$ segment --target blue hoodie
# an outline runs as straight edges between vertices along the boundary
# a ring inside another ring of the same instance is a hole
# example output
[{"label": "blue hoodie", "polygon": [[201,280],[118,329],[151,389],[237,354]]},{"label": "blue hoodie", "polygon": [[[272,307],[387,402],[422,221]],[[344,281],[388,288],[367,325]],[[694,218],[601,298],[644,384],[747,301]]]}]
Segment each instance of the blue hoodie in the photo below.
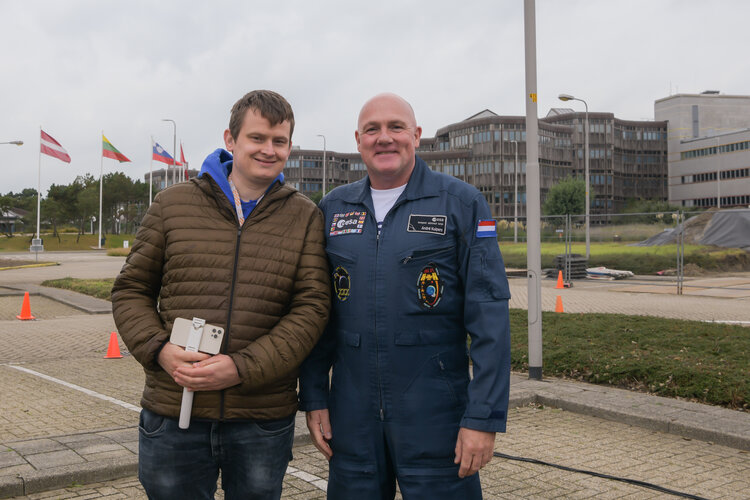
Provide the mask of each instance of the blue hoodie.
[{"label": "blue hoodie", "polygon": [[[198,177],[208,174],[218,185],[227,197],[233,207],[234,205],[234,197],[228,181],[228,175],[232,171],[233,163],[233,156],[227,151],[219,147],[205,159],[203,163]],[[259,200],[251,200],[247,202],[241,200],[242,207],[244,218],[247,219]],[[284,176],[281,172],[271,183],[266,191],[266,194],[277,181],[281,184],[284,182]]]}]

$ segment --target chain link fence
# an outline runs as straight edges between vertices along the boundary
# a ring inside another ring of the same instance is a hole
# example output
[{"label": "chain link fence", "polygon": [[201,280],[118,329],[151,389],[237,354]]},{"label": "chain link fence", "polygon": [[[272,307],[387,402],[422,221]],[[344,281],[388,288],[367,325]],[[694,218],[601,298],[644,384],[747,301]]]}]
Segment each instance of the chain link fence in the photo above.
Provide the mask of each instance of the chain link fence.
[{"label": "chain link fence", "polygon": [[[682,294],[685,276],[699,276],[703,273],[738,270],[750,271],[750,209],[713,210],[608,214],[591,214],[589,220],[589,245],[586,244],[586,215],[543,216],[541,221],[542,265],[549,275],[557,276],[558,270],[562,270],[566,284],[572,280],[585,278],[614,279],[628,277],[628,282],[645,282],[674,283],[676,294]],[[510,267],[525,267],[526,217],[497,219],[498,240]]]}]

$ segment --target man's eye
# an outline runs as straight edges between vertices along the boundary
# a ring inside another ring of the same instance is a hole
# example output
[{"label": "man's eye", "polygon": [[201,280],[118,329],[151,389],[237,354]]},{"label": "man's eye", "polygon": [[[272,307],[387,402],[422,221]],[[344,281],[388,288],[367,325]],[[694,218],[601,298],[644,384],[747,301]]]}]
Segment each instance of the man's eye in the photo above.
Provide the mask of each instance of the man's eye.
[{"label": "man's eye", "polygon": [[377,128],[371,127],[370,128],[366,128],[365,131],[366,134],[371,134],[377,132]]},{"label": "man's eye", "polygon": [[389,128],[394,131],[402,131],[404,128],[404,126],[400,125],[393,125]]}]

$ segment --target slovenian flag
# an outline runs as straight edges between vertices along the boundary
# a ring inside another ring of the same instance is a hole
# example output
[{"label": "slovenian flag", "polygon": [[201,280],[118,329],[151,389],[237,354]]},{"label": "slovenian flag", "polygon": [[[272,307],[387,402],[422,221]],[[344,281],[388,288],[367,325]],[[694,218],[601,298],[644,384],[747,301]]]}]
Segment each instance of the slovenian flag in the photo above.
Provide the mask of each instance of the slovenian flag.
[{"label": "slovenian flag", "polygon": [[478,224],[477,229],[476,237],[480,238],[485,237],[491,237],[495,238],[497,237],[495,220],[489,219],[491,220],[479,220]]},{"label": "slovenian flag", "polygon": [[174,160],[172,156],[161,146],[158,143],[154,143],[153,150],[152,159],[158,161],[165,163],[169,165],[174,165]]},{"label": "slovenian flag", "polygon": [[102,136],[102,153],[103,157],[105,157],[117,160],[121,163],[124,162],[130,162],[130,160],[117,149],[111,143],[103,134]]}]

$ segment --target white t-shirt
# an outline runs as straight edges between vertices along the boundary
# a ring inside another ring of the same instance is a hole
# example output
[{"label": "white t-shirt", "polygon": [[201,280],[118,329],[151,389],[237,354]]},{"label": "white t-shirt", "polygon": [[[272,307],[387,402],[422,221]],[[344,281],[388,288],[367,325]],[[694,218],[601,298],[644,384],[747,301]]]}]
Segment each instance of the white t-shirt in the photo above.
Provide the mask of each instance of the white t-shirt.
[{"label": "white t-shirt", "polygon": [[383,222],[386,216],[406,187],[406,184],[395,188],[382,190],[375,189],[371,187],[371,195],[375,212],[375,216],[378,224],[378,232],[379,234]]}]

